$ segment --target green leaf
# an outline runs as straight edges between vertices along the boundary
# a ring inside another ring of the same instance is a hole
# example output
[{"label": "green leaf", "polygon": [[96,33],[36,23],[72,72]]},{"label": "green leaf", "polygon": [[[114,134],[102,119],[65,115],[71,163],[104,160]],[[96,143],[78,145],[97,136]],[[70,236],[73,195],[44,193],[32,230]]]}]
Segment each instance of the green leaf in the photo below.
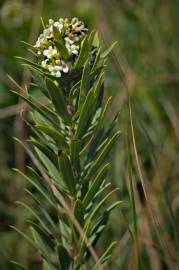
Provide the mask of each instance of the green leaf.
[{"label": "green leaf", "polygon": [[45,106],[40,103],[36,101],[35,100],[34,98],[30,97],[26,97],[22,95],[21,94],[14,91],[12,91],[13,93],[17,95],[25,101],[36,111],[41,115],[47,120],[51,123],[57,128],[58,128],[58,120],[57,115],[46,106]]},{"label": "green leaf", "polygon": [[25,63],[32,67],[33,67],[42,72],[47,72],[47,70],[40,65],[31,61],[27,59],[22,57],[16,56],[16,58],[21,60]]},{"label": "green leaf", "polygon": [[71,140],[70,147],[70,154],[72,166],[77,173],[81,172],[80,171],[80,158],[79,154],[81,145],[81,141],[77,140]]},{"label": "green leaf", "polygon": [[109,166],[109,162],[107,165],[106,163],[97,175],[96,177],[89,188],[89,189],[85,196],[83,200],[83,206],[85,210],[94,198],[95,195],[98,191],[105,177],[106,177]]},{"label": "green leaf", "polygon": [[105,51],[101,54],[101,58],[103,59],[107,57],[108,55],[113,49],[117,43],[117,41],[115,42]]},{"label": "green leaf", "polygon": [[87,219],[87,221],[85,223],[85,227],[87,227],[89,222],[91,222],[97,215],[100,209],[111,195],[118,190],[120,189],[118,188],[116,188],[114,189],[105,196],[97,205]]},{"label": "green leaf", "polygon": [[50,262],[50,251],[46,244],[44,242],[40,234],[38,234],[40,233],[36,231],[34,227],[31,226],[30,228],[32,233],[33,238],[35,242],[43,257],[46,258],[47,261]]},{"label": "green leaf", "polygon": [[65,60],[65,61],[69,61],[68,60],[70,56],[70,55],[65,45],[62,41],[58,40],[55,39],[54,42],[60,54],[61,58]]},{"label": "green leaf", "polygon": [[53,161],[54,164],[57,164],[57,159],[55,155],[55,154],[52,149],[51,149],[47,146],[42,143],[41,143],[33,138],[28,140],[27,141],[27,142],[36,147],[44,153],[49,159]]},{"label": "green leaf", "polygon": [[57,244],[58,258],[59,256],[60,268],[62,270],[70,270],[71,268],[72,259],[71,258],[68,253],[66,249],[63,245],[59,244],[58,246]]},{"label": "green leaf", "polygon": [[48,191],[44,189],[44,188],[38,180],[37,182],[37,177],[33,177],[35,178],[33,179],[20,171],[21,170],[15,169],[13,169],[21,175],[37,189],[48,201],[52,206],[56,207],[55,204],[50,197],[50,195]]},{"label": "green leaf", "polygon": [[80,51],[79,55],[74,65],[74,69],[73,67],[74,70],[78,69],[84,64],[87,59],[89,51],[88,36],[86,36],[83,40],[81,44]]},{"label": "green leaf", "polygon": [[94,88],[94,91],[97,97],[99,96],[101,89],[101,87],[104,82],[104,73],[102,72],[98,77],[97,81]]},{"label": "green leaf", "polygon": [[32,68],[34,67],[30,67],[31,73],[35,83],[37,84],[37,86],[42,92],[44,94],[48,97],[47,87],[46,86],[45,81],[41,73],[38,72],[37,69]]},{"label": "green leaf", "polygon": [[70,56],[70,55],[66,47],[62,38],[62,36],[60,32],[57,27],[53,26],[53,33],[55,38],[54,42],[60,54],[60,57],[64,59],[65,61],[69,61],[68,60]]},{"label": "green leaf", "polygon": [[55,166],[50,160],[43,152],[36,148],[35,147],[36,153],[37,153],[39,158],[43,164],[46,168],[50,176],[55,180],[59,187],[59,189],[60,187],[63,191],[64,187],[60,174],[58,170]]},{"label": "green leaf", "polygon": [[[84,252],[87,246],[86,245],[86,241],[85,243],[84,237],[85,236],[81,235],[79,243],[80,250],[77,257],[77,260],[79,263],[84,255]],[[87,239],[89,238],[87,237],[91,234],[90,233],[92,226],[92,222],[91,224],[90,220],[84,229],[84,233]]]},{"label": "green leaf", "polygon": [[53,26],[53,34],[55,39],[58,40],[62,41],[62,37],[61,33],[56,26]]},{"label": "green leaf", "polygon": [[101,129],[104,123],[104,120],[106,116],[108,109],[111,103],[112,97],[109,97],[108,100],[107,100],[105,105],[101,113],[101,114],[97,127],[97,131]]},{"label": "green leaf", "polygon": [[56,231],[54,232],[49,226],[50,232],[49,234],[44,228],[43,228],[35,221],[27,220],[29,221],[27,221],[29,225],[35,229],[35,230],[40,236],[44,244],[47,248],[48,252],[50,253],[54,251],[54,245],[57,240],[55,233],[55,232],[56,232],[58,231],[58,227],[57,226]]},{"label": "green leaf", "polygon": [[81,200],[79,199],[77,199],[75,203],[74,211],[74,215],[78,222],[81,226],[82,227],[83,227],[84,221],[84,213],[83,204]]},{"label": "green leaf", "polygon": [[95,172],[99,167],[108,154],[112,148],[114,144],[115,144],[119,137],[119,132],[116,132],[112,137],[112,138],[107,140],[106,144],[105,144],[100,152],[96,158],[93,162],[90,169],[89,170],[85,178],[88,180],[92,177]]},{"label": "green leaf", "polygon": [[[46,227],[51,228],[55,233],[58,230],[57,227],[51,217],[48,212],[48,208],[44,208],[44,201],[40,199],[42,198],[38,196],[37,195],[32,193],[31,191],[26,188],[25,190],[29,196],[33,199],[36,204],[36,211],[37,213],[37,210],[40,215],[41,218],[42,216],[45,223]],[[58,209],[57,205],[56,204],[56,208],[57,212],[58,210],[60,211],[60,209]]]},{"label": "green leaf", "polygon": [[22,237],[23,235],[23,238],[27,240],[27,242],[37,250],[38,250],[38,247],[34,241],[28,236],[26,236],[28,235],[24,233],[14,226],[10,226],[10,227],[20,234]]},{"label": "green leaf", "polygon": [[66,98],[63,94],[62,89],[60,85],[57,86],[51,79],[46,79],[46,83],[49,93],[49,94],[51,98],[55,108],[57,112],[64,121],[69,124],[71,123],[70,116],[68,115],[67,108]]},{"label": "green leaf", "polygon": [[117,242],[115,241],[111,243],[101,257],[99,258],[98,263],[96,263],[92,269],[93,270],[97,270],[98,264],[99,263],[103,265],[105,265],[103,264],[107,262],[106,261],[110,258],[113,251],[117,244]]},{"label": "green leaf", "polygon": [[99,47],[100,43],[99,42],[99,35],[97,31],[94,36],[93,43],[94,48],[95,47]]},{"label": "green leaf", "polygon": [[18,262],[14,261],[11,261],[11,263],[17,266],[21,269],[24,270],[29,270],[27,268]]},{"label": "green leaf", "polygon": [[72,168],[71,163],[66,153],[62,151],[61,152],[59,155],[59,164],[63,180],[68,189],[72,196],[75,196],[76,194],[76,185],[73,173],[73,169]]},{"label": "green leaf", "polygon": [[[103,214],[98,220],[97,222],[92,229],[90,233],[89,239],[93,247],[94,246],[95,246],[104,230],[107,224],[109,217],[109,215]],[[90,256],[89,250],[88,249],[85,257],[87,261]]]},{"label": "green leaf", "polygon": [[101,52],[101,48],[98,48],[96,54],[96,55],[92,69],[92,73],[93,72],[99,68],[99,64]]},{"label": "green leaf", "polygon": [[90,70],[91,69],[90,66],[89,59],[88,59],[85,64],[83,70],[81,82],[80,87],[80,92],[78,102],[78,111],[80,110],[81,104],[82,104],[85,97],[90,87],[90,82],[89,78]]},{"label": "green leaf", "polygon": [[37,125],[34,127],[41,131],[45,133],[47,135],[51,137],[52,137],[53,140],[56,141],[59,148],[63,148],[64,147],[66,149],[68,149],[68,145],[64,138],[64,136],[62,135],[56,130],[45,125]]},{"label": "green leaf", "polygon": [[81,139],[84,134],[84,132],[86,129],[86,127],[90,118],[91,118],[94,99],[94,92],[92,88],[88,93],[81,110],[78,123],[77,126],[76,133],[76,137],[77,139]]},{"label": "green leaf", "polygon": [[56,270],[56,268],[50,263],[45,260],[43,260],[43,270]]},{"label": "green leaf", "polygon": [[36,212],[36,209],[33,209],[32,205],[31,207],[29,206],[25,203],[17,201],[17,203],[27,209],[36,219],[36,221],[37,219],[45,231],[47,231],[50,235],[50,231],[42,219],[39,215],[40,214]]},{"label": "green leaf", "polygon": [[79,55],[74,65],[74,70],[78,69],[82,66],[83,66],[87,59],[89,55],[92,45],[92,44],[94,37],[95,33],[93,30],[91,33],[84,38],[81,44],[80,51]]}]

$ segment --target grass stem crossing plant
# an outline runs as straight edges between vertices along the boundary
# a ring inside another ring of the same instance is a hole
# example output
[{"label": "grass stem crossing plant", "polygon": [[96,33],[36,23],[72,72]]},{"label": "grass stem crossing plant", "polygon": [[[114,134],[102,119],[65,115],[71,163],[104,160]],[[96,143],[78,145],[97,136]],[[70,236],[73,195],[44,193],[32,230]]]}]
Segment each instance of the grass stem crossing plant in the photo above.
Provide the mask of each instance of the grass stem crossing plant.
[{"label": "grass stem crossing plant", "polygon": [[[101,51],[98,35],[95,31],[89,32],[85,24],[75,17],[70,22],[67,18],[56,21],[50,20],[40,36],[34,46],[29,45],[36,58],[35,62],[23,58],[24,63],[31,70],[34,81],[33,86],[36,90],[32,89],[26,95],[15,93],[28,103],[32,109],[31,113],[32,117],[29,123],[33,135],[29,138],[28,143],[20,142],[25,148],[33,161],[34,165],[28,167],[26,175],[19,171],[33,187],[33,191],[30,187],[27,191],[34,202],[35,207],[28,206],[24,203],[20,203],[29,210],[33,217],[29,222],[32,237],[24,234],[17,229],[33,246],[41,255],[42,270],[102,269],[108,261],[117,242],[111,243],[99,258],[94,248],[100,238],[109,218],[110,213],[120,202],[110,204],[108,200],[117,189],[108,190],[107,175],[110,164],[108,158],[109,153],[118,140],[119,134],[116,130],[117,116],[111,122],[106,125],[105,120],[111,101],[111,96],[103,105],[104,79],[104,70],[107,57],[113,46],[104,52]],[[42,95],[45,103],[39,102]],[[20,268],[25,269],[21,264],[17,263]]]}]

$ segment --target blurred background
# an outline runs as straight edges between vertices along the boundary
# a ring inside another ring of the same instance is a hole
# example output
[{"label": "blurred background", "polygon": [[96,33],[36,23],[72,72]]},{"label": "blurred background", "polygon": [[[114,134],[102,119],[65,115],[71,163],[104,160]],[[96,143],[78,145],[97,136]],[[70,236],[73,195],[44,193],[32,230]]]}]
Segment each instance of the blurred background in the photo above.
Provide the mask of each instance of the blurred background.
[{"label": "blurred background", "polygon": [[[99,32],[103,47],[106,48],[117,39],[118,43],[109,58],[106,74],[106,96],[113,95],[113,103],[109,116],[112,117],[116,111],[120,111],[119,127],[121,131],[120,143],[112,154],[112,166],[109,178],[113,185],[119,187],[120,191],[116,194],[124,203],[113,213],[109,224],[97,249],[98,253],[112,240],[118,240],[117,247],[114,252],[108,269],[132,270],[137,269],[137,261],[140,261],[141,269],[152,270],[179,269],[179,132],[179,15],[179,0],[173,0],[76,0],[0,0],[0,242],[0,269],[5,270],[17,269],[9,261],[16,260],[21,262],[31,269],[40,269],[39,258],[24,239],[11,229],[10,225],[14,225],[25,232],[29,230],[24,220],[31,217],[28,211],[17,205],[16,201],[31,202],[24,190],[28,184],[13,172],[12,168],[16,167],[25,172],[29,159],[21,147],[14,142],[13,137],[26,139],[29,134],[29,129],[23,121],[22,111],[26,111],[27,107],[11,93],[10,89],[18,89],[17,85],[8,78],[8,73],[22,87],[30,84],[31,80],[29,73],[14,56],[19,56],[32,58],[22,40],[34,44],[42,28],[40,18],[47,22],[49,18],[70,17],[76,16],[82,19],[90,29],[94,28]],[[131,158],[129,169],[132,175],[133,189],[131,187],[128,175],[127,157]],[[126,150],[127,130],[130,136],[130,147]],[[131,114],[129,114],[128,99],[129,93],[131,97]],[[134,193],[134,202],[129,198],[132,189]],[[137,227],[137,257],[135,234]],[[133,127],[131,132],[131,123]]]}]

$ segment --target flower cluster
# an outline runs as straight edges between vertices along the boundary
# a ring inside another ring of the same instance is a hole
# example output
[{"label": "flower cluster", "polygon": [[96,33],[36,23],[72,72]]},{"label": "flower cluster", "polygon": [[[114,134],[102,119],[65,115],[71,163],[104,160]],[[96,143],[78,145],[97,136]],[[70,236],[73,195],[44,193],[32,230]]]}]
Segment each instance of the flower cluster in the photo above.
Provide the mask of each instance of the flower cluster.
[{"label": "flower cluster", "polygon": [[[63,73],[68,73],[69,70],[72,63],[79,53],[80,47],[81,42],[85,36],[87,34],[88,30],[82,21],[81,21],[74,17],[70,22],[68,19],[64,19],[60,18],[57,22],[50,19],[48,25],[43,31],[38,38],[34,47],[37,51],[37,55],[39,56],[41,66],[49,71],[51,75],[57,77],[61,77]],[[68,59],[64,59],[62,54],[55,44],[54,27],[57,29],[60,35],[60,39],[67,50],[69,55]]]}]

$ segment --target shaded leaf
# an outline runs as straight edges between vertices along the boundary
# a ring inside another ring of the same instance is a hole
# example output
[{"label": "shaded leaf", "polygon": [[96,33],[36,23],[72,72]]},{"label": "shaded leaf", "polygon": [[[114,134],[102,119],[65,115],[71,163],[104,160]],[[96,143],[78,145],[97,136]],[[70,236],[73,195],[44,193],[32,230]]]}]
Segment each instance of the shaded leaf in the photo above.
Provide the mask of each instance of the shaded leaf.
[{"label": "shaded leaf", "polygon": [[61,151],[60,155],[59,156],[59,164],[63,180],[68,189],[72,196],[75,196],[76,192],[76,186],[73,171],[70,160],[69,159],[65,152]]},{"label": "shaded leaf", "polygon": [[71,258],[68,253],[66,249],[63,245],[59,244],[58,246],[57,244],[58,258],[59,256],[60,268],[62,270],[69,270],[71,269],[71,265],[72,261]]}]

